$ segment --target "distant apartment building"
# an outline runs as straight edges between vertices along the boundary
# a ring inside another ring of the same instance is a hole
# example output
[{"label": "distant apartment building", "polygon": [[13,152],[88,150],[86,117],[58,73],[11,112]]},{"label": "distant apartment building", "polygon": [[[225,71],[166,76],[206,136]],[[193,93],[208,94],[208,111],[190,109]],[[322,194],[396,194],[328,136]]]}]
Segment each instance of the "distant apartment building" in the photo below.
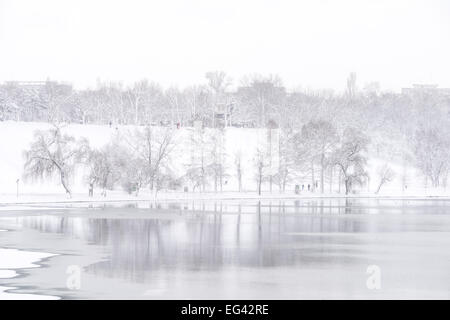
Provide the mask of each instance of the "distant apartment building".
[{"label": "distant apartment building", "polygon": [[72,85],[68,83],[46,80],[48,81],[7,81],[3,84],[7,87],[13,87],[20,88],[32,91],[39,91],[45,89],[49,89],[56,90],[60,93],[65,94],[70,94],[72,91]]}]

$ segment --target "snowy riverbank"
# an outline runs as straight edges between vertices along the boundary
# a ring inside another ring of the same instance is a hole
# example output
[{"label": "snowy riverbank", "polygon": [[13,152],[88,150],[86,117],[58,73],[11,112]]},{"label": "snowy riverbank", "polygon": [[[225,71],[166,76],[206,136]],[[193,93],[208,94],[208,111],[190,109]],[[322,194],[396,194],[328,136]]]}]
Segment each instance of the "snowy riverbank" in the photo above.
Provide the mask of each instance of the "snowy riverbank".
[{"label": "snowy riverbank", "polygon": [[248,200],[299,200],[318,199],[341,198],[409,199],[437,199],[450,200],[450,195],[445,191],[440,192],[416,193],[412,192],[408,193],[388,193],[384,194],[362,193],[349,195],[334,193],[303,193],[299,194],[291,193],[272,193],[264,192],[261,196],[254,192],[228,192],[216,193],[212,192],[198,193],[169,192],[163,193],[158,193],[156,197],[149,193],[142,193],[138,196],[126,194],[117,190],[116,192],[110,192],[108,196],[94,195],[92,198],[85,194],[78,193],[74,194],[70,198],[63,194],[29,194],[18,196],[11,194],[0,194],[0,211],[5,210],[12,210],[15,208],[22,210],[30,210],[37,209],[32,205],[39,205],[38,209],[43,209],[42,205],[48,204],[69,203],[97,203],[132,202],[150,201],[163,202],[207,201]]}]

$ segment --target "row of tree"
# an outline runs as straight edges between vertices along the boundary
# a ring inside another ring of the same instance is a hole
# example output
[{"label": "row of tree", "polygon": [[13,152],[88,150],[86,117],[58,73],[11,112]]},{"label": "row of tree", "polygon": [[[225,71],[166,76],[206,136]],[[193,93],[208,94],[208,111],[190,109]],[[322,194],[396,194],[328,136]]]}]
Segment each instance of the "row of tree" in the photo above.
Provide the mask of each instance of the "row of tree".
[{"label": "row of tree", "polygon": [[[193,191],[223,191],[223,186],[231,179],[235,179],[239,191],[243,191],[243,170],[249,170],[249,165],[245,163],[243,151],[239,151],[232,155],[227,152],[225,144],[226,129],[190,129],[184,143],[180,143],[179,131],[174,128],[156,127],[148,126],[116,133],[115,137],[107,144],[99,148],[92,148],[86,138],[77,139],[64,133],[61,127],[56,125],[49,130],[36,132],[29,149],[24,152],[25,161],[24,170],[25,178],[53,178],[57,175],[64,190],[71,196],[70,183],[78,171],[84,172],[84,180],[92,196],[95,187],[100,188],[102,195],[120,185],[126,192],[138,195],[142,188],[147,188],[156,193],[162,189],[174,189],[189,188]],[[254,173],[257,193],[261,194],[263,184],[267,184],[272,192],[272,185],[277,185],[280,192],[284,192],[287,186],[307,181],[308,190],[314,193],[319,186],[322,194],[327,181],[332,192],[333,185],[343,186],[345,193],[351,192],[354,186],[363,184],[369,177],[366,170],[369,139],[363,132],[354,128],[346,128],[341,135],[331,123],[324,121],[306,123],[300,131],[290,130],[268,129],[264,141],[259,143],[256,150],[246,150],[253,155],[251,169]],[[380,184],[378,189],[392,178],[392,173],[387,166],[380,176]],[[189,157],[182,157],[190,152]]]},{"label": "row of tree", "polygon": [[231,80],[223,71],[207,72],[205,76],[206,83],[181,89],[177,87],[162,88],[158,83],[142,80],[128,86],[118,83],[98,83],[96,89],[74,90],[71,85],[51,81],[41,82],[8,82],[0,86],[0,120],[59,122],[102,124],[165,125],[171,124],[190,125],[196,120],[201,120],[207,127],[215,127],[227,125],[246,126],[264,126],[275,109],[281,106],[286,95],[285,89],[278,77],[254,75],[244,78],[236,89],[231,89]]},{"label": "row of tree", "polygon": [[389,130],[396,134],[408,134],[411,128],[418,129],[417,122],[423,120],[422,113],[426,113],[428,117],[435,117],[436,113],[448,116],[450,97],[426,92],[414,95],[381,91],[376,83],[367,84],[361,89],[357,86],[355,74],[351,74],[347,82],[347,87],[344,93],[336,93],[330,90],[311,90],[301,89],[287,90],[278,76],[253,75],[245,77],[238,83],[233,83],[226,73],[219,71],[205,73],[205,83],[185,88],[172,87],[165,89],[157,83],[146,80],[142,80],[128,86],[118,83],[98,83],[95,89],[74,90],[71,85],[48,81],[41,83],[25,82],[10,82],[0,85],[0,120],[11,120],[103,124],[163,125],[174,124],[189,126],[196,120],[201,120],[206,127],[219,127],[224,125],[265,127],[272,124],[282,127],[292,126],[298,129],[311,120],[324,119],[344,127],[350,124],[368,131]]}]

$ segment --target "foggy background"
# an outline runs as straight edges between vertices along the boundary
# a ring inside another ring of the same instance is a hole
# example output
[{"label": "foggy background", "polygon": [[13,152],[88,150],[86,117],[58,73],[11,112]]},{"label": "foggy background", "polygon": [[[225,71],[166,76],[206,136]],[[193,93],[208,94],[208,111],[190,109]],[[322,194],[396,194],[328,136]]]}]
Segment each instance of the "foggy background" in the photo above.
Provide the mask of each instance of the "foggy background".
[{"label": "foggy background", "polygon": [[124,81],[125,85],[144,77],[166,86],[184,86],[204,82],[204,73],[208,70],[225,70],[236,81],[248,73],[279,74],[287,88],[330,88],[340,91],[344,90],[346,78],[350,72],[356,72],[360,86],[372,81],[380,81],[381,89],[397,91],[414,83],[435,83],[443,87],[450,87],[449,73],[450,3],[444,0],[420,1],[403,0],[393,1],[355,1],[351,0],[333,1],[272,1],[262,0],[240,1],[182,0],[150,1],[123,0],[115,1],[92,1],[76,0],[52,1],[0,0],[0,81],[13,80],[51,80],[72,82],[77,88],[93,87],[99,79],[103,81]]}]

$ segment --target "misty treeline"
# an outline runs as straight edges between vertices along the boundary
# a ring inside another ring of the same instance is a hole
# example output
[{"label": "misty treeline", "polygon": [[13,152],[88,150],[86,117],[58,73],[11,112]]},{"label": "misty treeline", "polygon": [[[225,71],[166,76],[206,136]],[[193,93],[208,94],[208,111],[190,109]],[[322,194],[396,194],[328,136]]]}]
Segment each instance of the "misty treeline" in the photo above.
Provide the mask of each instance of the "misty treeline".
[{"label": "misty treeline", "polygon": [[[435,187],[446,186],[449,171],[450,147],[449,117],[450,97],[431,90],[419,90],[406,94],[381,91],[375,82],[359,87],[354,73],[348,77],[345,92],[339,93],[328,90],[287,90],[278,76],[252,75],[234,83],[225,72],[206,72],[205,83],[181,89],[174,87],[164,89],[156,83],[143,80],[128,86],[111,83],[99,83],[95,89],[75,90],[69,86],[48,81],[43,86],[31,86],[8,83],[0,86],[1,120],[46,121],[53,123],[105,124],[111,126],[130,124],[138,126],[141,133],[130,134],[124,141],[128,141],[126,151],[112,145],[86,153],[72,154],[73,149],[83,150],[83,142],[59,133],[39,133],[27,158],[27,171],[41,175],[59,172],[63,186],[75,163],[82,161],[93,168],[90,185],[98,185],[105,190],[119,183],[126,189],[138,192],[144,185],[154,189],[169,182],[182,184],[170,169],[168,154],[158,161],[152,159],[157,148],[156,137],[151,137],[145,148],[145,136],[152,135],[156,127],[171,133],[171,138],[176,128],[186,127],[193,132],[190,139],[191,148],[197,148],[182,175],[193,190],[211,190],[220,191],[230,178],[238,180],[238,190],[242,190],[242,155],[230,155],[223,149],[226,127],[247,127],[267,130],[267,136],[275,135],[257,148],[253,161],[257,191],[266,185],[271,192],[275,184],[282,191],[290,184],[307,180],[311,191],[332,192],[333,183],[349,193],[355,185],[363,185],[370,179],[376,181],[377,192],[395,176],[390,164],[396,163],[404,167],[413,166],[423,174],[423,181],[409,181],[406,173],[396,177],[405,186],[410,183]],[[38,142],[52,145],[58,160],[48,160],[51,165],[34,160],[30,155],[36,152]],[[367,162],[372,156],[385,161],[378,169],[376,178],[367,174]],[[108,166],[108,179],[94,172]],[[168,136],[169,142],[158,141],[159,144],[174,143]],[[166,153],[170,154],[173,148],[167,147]],[[129,159],[121,161],[120,156]]]}]

